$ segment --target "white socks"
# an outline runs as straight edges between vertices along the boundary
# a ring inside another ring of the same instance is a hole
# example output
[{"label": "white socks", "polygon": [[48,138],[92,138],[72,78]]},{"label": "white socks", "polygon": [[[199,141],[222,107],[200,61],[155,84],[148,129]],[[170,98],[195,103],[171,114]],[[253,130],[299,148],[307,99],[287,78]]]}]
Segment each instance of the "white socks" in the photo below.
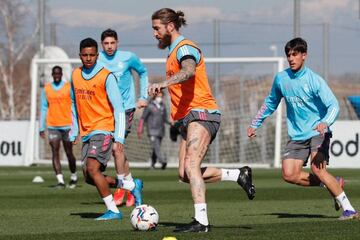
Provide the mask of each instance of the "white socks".
[{"label": "white socks", "polygon": [[209,225],[207,214],[207,204],[205,203],[201,203],[197,204],[194,204],[195,212],[195,219],[200,223],[205,226]]},{"label": "white socks", "polygon": [[239,174],[240,174],[240,170],[238,169],[221,169],[222,173],[221,177],[221,181],[237,181]]},{"label": "white socks", "polygon": [[119,213],[119,212],[118,208],[117,208],[112,195],[111,194],[108,196],[103,198],[103,202],[104,201],[107,208],[107,209],[113,211],[111,212]]},{"label": "white socks", "polygon": [[342,192],[339,196],[336,197],[336,199],[341,205],[344,211],[347,210],[355,211],[355,210],[350,203],[350,202],[347,197],[345,193],[346,192]]},{"label": "white socks", "polygon": [[117,187],[119,187],[130,191],[134,190],[135,184],[132,177],[131,173],[129,173],[126,177],[124,174],[118,175],[117,176],[118,179],[120,184],[122,185]]},{"label": "white socks", "polygon": [[[63,174],[57,174],[56,177],[58,181],[58,183],[60,183],[65,184],[64,179],[64,178]],[[75,172],[76,173],[71,173],[70,179],[74,181],[77,181],[78,177],[77,179],[77,173]]]},{"label": "white socks", "polygon": [[56,177],[58,181],[58,183],[60,183],[65,184],[63,175],[61,174],[57,174]]},{"label": "white socks", "polygon": [[74,181],[77,181],[77,173],[75,172],[76,173],[71,173],[70,179]]}]

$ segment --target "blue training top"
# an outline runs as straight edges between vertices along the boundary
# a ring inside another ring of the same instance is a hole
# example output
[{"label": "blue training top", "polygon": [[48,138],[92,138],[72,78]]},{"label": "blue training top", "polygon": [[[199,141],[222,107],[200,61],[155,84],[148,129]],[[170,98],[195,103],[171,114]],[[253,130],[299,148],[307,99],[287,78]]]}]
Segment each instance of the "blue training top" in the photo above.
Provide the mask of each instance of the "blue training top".
[{"label": "blue training top", "polygon": [[[96,130],[91,132],[87,135],[82,137],[82,142],[89,140],[93,135],[100,134],[110,134],[114,136],[115,142],[119,142],[124,144],[125,140],[125,112],[121,95],[117,86],[117,80],[113,74],[109,74],[106,80],[106,90],[108,98],[114,110],[115,128],[115,133],[101,130]],[[71,87],[72,111],[73,118],[72,125],[70,135],[70,141],[74,141],[77,136],[78,136],[79,132],[77,109],[76,108],[74,91]],[[83,67],[82,70],[82,77],[87,80],[91,79],[104,67],[100,64],[96,64],[90,69]]]},{"label": "blue training top", "polygon": [[112,56],[107,55],[105,51],[103,51],[99,54],[98,63],[102,65],[114,74],[118,81],[117,83],[121,93],[125,108],[125,110],[137,107],[136,106],[136,98],[135,87],[133,77],[131,71],[132,70],[136,71],[140,78],[140,95],[139,99],[147,100],[148,96],[147,90],[148,86],[148,78],[147,71],[146,67],[142,64],[140,60],[134,53],[125,51],[121,51],[117,50]]},{"label": "blue training top", "polygon": [[314,128],[321,122],[325,123],[329,126],[331,126],[339,115],[339,106],[338,101],[325,81],[321,77],[305,66],[302,69],[295,73],[289,68],[284,71],[277,73],[274,80],[270,94],[266,98],[262,106],[253,120],[250,126],[254,128],[260,127],[263,121],[276,110],[283,96],[284,97],[287,109],[287,121],[288,133],[291,140],[306,140],[320,134]]}]

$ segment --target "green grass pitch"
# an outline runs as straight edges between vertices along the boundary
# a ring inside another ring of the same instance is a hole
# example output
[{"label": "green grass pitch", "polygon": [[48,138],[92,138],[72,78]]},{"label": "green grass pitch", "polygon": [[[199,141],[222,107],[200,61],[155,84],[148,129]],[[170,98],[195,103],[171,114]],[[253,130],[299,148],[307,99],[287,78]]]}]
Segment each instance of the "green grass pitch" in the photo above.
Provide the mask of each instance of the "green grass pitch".
[{"label": "green grass pitch", "polygon": [[[212,231],[208,233],[200,233],[176,234],[172,232],[176,225],[190,222],[193,215],[193,206],[188,184],[178,182],[176,169],[162,170],[133,169],[133,175],[144,179],[144,201],[157,209],[160,219],[157,231],[149,232],[141,232],[133,231],[129,219],[132,208],[120,207],[125,217],[122,221],[97,222],[93,219],[106,210],[104,205],[95,188],[84,183],[81,176],[78,188],[72,189],[57,190],[51,187],[56,183],[54,174],[50,167],[40,166],[36,167],[0,167],[0,239],[76,239],[147,239],[161,239],[166,236],[175,236],[178,240],[201,239],[278,239],[312,239],[360,239],[360,222],[355,220],[342,222],[336,219],[341,214],[333,209],[333,202],[327,190],[316,187],[305,188],[285,183],[281,178],[280,169],[253,169],[254,181],[257,192],[255,199],[250,201],[236,183],[224,182],[207,185],[207,198],[209,219],[212,226]],[[360,210],[360,177],[359,170],[337,170],[331,169],[332,174],[344,176],[346,181],[345,190],[354,207]],[[45,183],[32,183],[32,179],[39,174],[45,179]],[[114,174],[114,169],[108,169],[107,174]],[[67,168],[64,175],[69,179]]]}]

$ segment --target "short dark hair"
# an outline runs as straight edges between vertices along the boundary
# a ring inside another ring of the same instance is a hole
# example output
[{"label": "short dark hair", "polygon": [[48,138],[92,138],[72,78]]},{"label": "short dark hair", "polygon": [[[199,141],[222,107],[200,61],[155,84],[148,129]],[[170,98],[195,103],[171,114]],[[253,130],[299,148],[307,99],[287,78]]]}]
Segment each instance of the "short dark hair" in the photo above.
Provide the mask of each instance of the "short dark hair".
[{"label": "short dark hair", "polygon": [[103,40],[107,37],[112,37],[116,40],[118,40],[117,32],[114,30],[109,28],[102,32],[101,37],[101,41],[105,41]]},{"label": "short dark hair", "polygon": [[173,9],[167,8],[163,8],[158,10],[152,14],[152,20],[160,19],[158,20],[160,20],[162,24],[167,24],[171,22],[174,23],[176,31],[177,29],[178,31],[181,26],[185,26],[187,25],[186,21],[184,17],[184,13],[181,11],[176,11],[176,13]]},{"label": "short dark hair", "polygon": [[62,67],[61,67],[57,65],[52,68],[52,72],[53,74],[55,70],[58,69],[62,72]]},{"label": "short dark hair", "polygon": [[96,51],[98,51],[98,45],[96,41],[94,39],[90,38],[87,38],[83,39],[80,43],[80,53],[83,48],[94,47],[96,48]]},{"label": "short dark hair", "polygon": [[297,38],[295,38],[286,43],[284,50],[287,56],[291,50],[298,52],[305,53],[307,53],[307,42],[303,39],[299,37]]}]

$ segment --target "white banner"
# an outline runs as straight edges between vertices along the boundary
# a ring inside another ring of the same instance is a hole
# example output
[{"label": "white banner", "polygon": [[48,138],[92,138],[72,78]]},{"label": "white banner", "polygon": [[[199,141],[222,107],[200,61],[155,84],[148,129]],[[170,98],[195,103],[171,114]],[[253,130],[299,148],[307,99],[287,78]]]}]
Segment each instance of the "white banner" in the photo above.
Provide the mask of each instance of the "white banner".
[{"label": "white banner", "polygon": [[29,121],[0,121],[0,127],[1,131],[0,138],[0,166],[21,166],[25,165],[25,158],[24,160],[26,142],[29,126]]},{"label": "white banner", "polygon": [[360,168],[360,121],[336,121],[331,127],[333,134],[333,138],[331,139],[330,152],[330,162],[329,167],[340,168]]}]

